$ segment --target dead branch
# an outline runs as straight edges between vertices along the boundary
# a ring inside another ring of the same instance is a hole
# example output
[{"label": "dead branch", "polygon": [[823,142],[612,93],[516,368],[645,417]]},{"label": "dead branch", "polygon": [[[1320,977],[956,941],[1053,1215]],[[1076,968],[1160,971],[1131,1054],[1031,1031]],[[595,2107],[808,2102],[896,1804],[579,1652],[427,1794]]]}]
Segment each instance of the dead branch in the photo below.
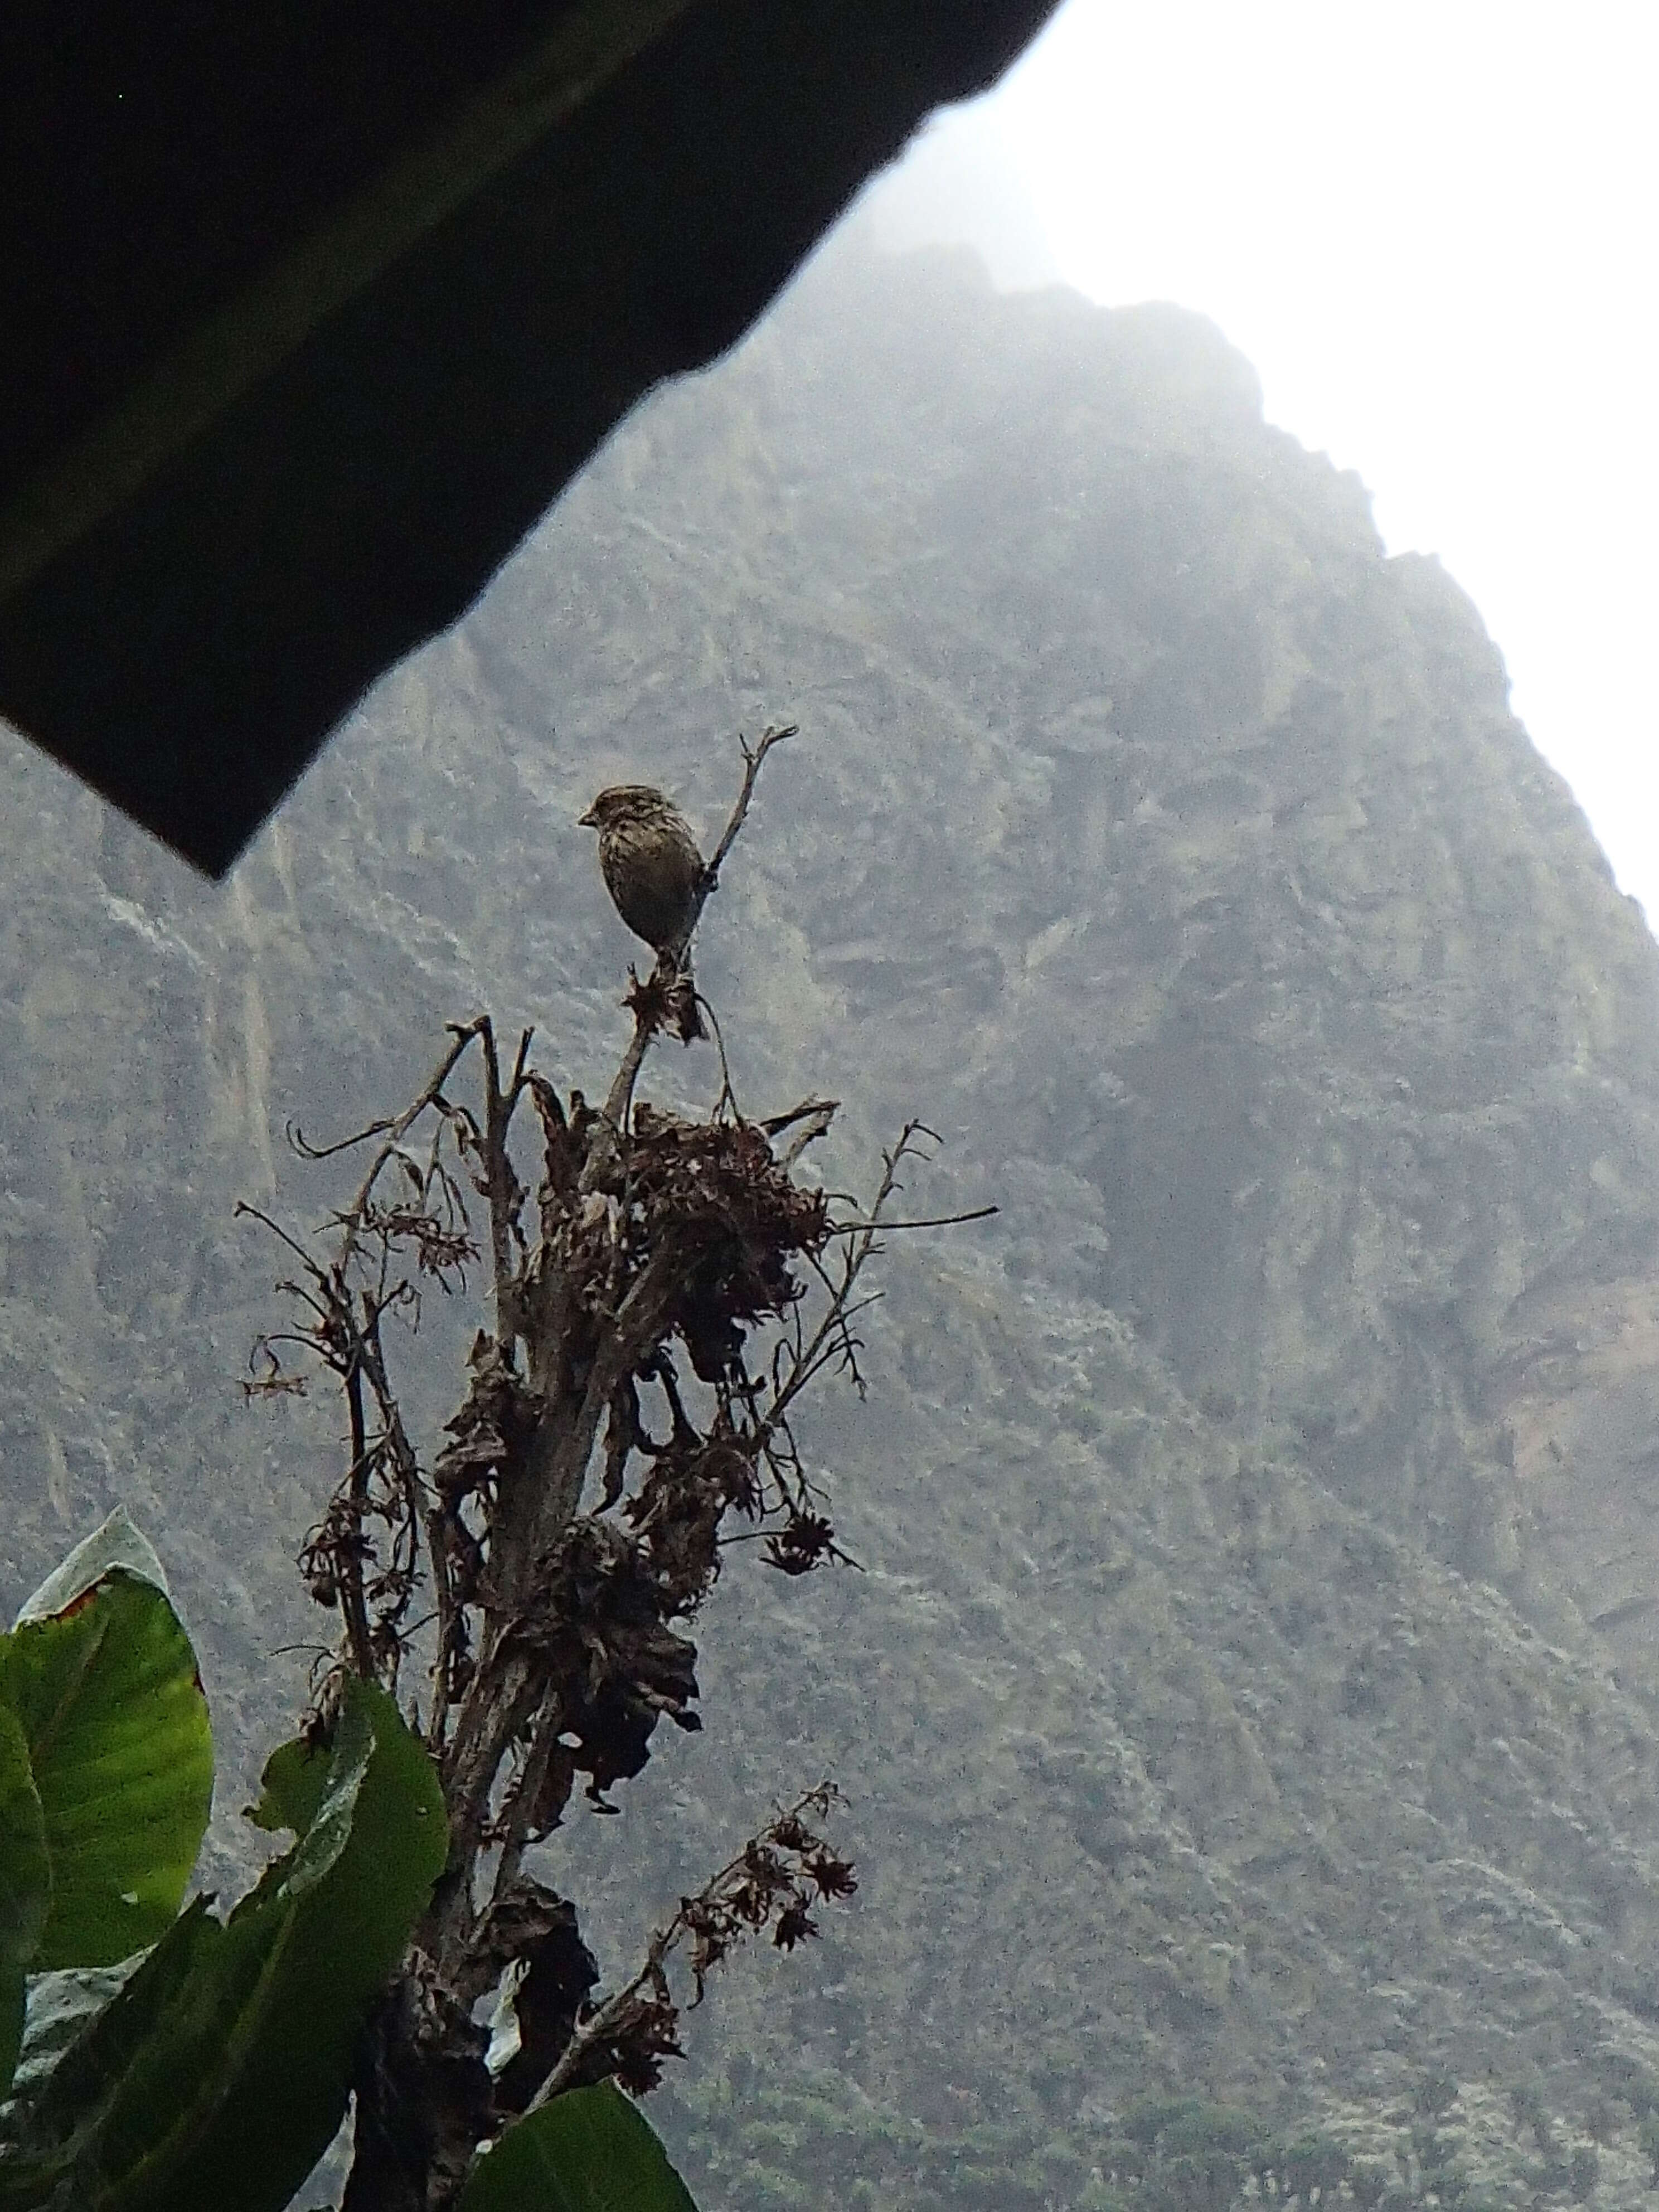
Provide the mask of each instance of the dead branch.
[{"label": "dead branch", "polygon": [[826,1134],[839,1108],[840,1101],[808,1100],[787,1114],[762,1123],[769,1137],[775,1137],[793,1126],[795,1133],[779,1157],[780,1164],[787,1170],[793,1168],[809,1146]]},{"label": "dead branch", "polygon": [[443,1085],[475,1039],[489,1029],[489,1017],[480,1015],[466,1024],[449,1024],[452,1042],[419,1094],[399,1115],[388,1121],[374,1121],[353,1135],[321,1149],[309,1146],[296,1125],[291,1130],[291,1140],[302,1156],[319,1160],[355,1147],[375,1134],[384,1134],[386,1139],[373,1160],[355,1199],[337,1219],[346,1236],[339,1257],[342,1264],[349,1263],[356,1250],[355,1225],[360,1222],[381,1172],[397,1152],[404,1136],[425,1111],[441,1102]]},{"label": "dead branch", "polygon": [[703,905],[717,887],[720,871],[746,817],[762,764],[771,748],[798,733],[799,725],[769,726],[752,750],[740,733],[738,742],[746,765],[743,785],[716,848],[706,865],[697,893],[696,912],[699,916]]},{"label": "dead branch", "polygon": [[979,1207],[944,1216],[833,1223],[829,1232],[832,1237],[854,1235],[876,1231],[882,1232],[957,1225],[991,1218],[1000,1213],[1000,1208],[997,1204],[988,1204]]},{"label": "dead branch", "polygon": [[678,2010],[669,1994],[665,1967],[681,1947],[690,1948],[696,2003],[702,2002],[708,1973],[743,1936],[772,1924],[775,1945],[786,1949],[818,1932],[809,1914],[821,1898],[845,1898],[857,1887],[849,1863],[837,1858],[805,1819],[824,1819],[841,1793],[828,1781],[804,1793],[752,1838],[649,1939],[642,1964],[630,1980],[588,2014],[577,2027],[557,2064],[524,2109],[533,2112],[566,2090],[615,2073],[626,2082],[629,2071],[653,2087],[661,2057],[678,2052],[673,2036]]},{"label": "dead branch", "polygon": [[[694,1623],[735,1543],[760,1542],[764,1565],[792,1577],[849,1559],[791,1428],[806,1389],[836,1373],[862,1394],[860,1320],[876,1299],[865,1275],[889,1231],[981,1219],[994,1208],[914,1219],[896,1210],[904,1170],[934,1139],[919,1121],[902,1129],[867,1203],[796,1178],[802,1155],[832,1127],[836,1102],[813,1097],[758,1122],[740,1113],[721,1044],[722,1087],[711,1113],[686,1119],[635,1097],[637,1077],[667,1004],[659,977],[629,975],[633,1032],[601,1112],[532,1066],[526,1029],[506,1070],[489,1016],[452,1027],[445,1051],[410,1103],[333,1146],[294,1147],[319,1162],[371,1146],[356,1190],[313,1246],[250,1207],[293,1258],[292,1327],[261,1340],[249,1394],[282,1395],[296,1352],[334,1378],[347,1409],[343,1466],[301,1559],[313,1597],[340,1614],[340,1667],[399,1690],[439,1770],[450,1817],[450,1856],[389,2007],[434,1973],[465,2010],[513,1959],[507,1928],[561,1929],[580,1963],[574,1909],[535,1884],[533,1854],[563,1820],[578,1785],[598,1811],[647,1763],[659,1725],[699,1726]],[[851,1890],[852,1873],[806,1825],[829,1808],[826,1786],[781,1812],[652,1937],[638,1973],[602,2004],[581,2010],[591,1983],[526,1966],[534,2030],[496,2094],[495,2121],[590,2079],[648,2088],[678,2043],[669,1963],[682,1952],[696,1989],[740,1936],[767,1926],[785,1949],[816,1933],[810,1906]],[[422,1293],[464,1294],[482,1243],[489,1313],[472,1340],[460,1403],[423,1453],[405,1425],[398,1364],[411,1359]],[[697,890],[699,915],[746,819],[762,762],[793,729],[769,728],[744,755],[743,787]],[[422,2076],[392,2038],[358,2096],[420,2102]],[[468,1208],[481,1199],[489,1215],[475,1243]]]}]

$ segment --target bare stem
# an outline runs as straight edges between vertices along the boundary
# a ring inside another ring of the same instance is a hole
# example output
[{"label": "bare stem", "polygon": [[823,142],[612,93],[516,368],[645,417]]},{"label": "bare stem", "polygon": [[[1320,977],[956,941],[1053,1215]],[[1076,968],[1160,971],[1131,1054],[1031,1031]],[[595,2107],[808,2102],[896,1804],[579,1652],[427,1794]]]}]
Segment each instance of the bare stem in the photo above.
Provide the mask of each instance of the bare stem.
[{"label": "bare stem", "polygon": [[799,725],[769,726],[752,750],[740,734],[739,744],[746,764],[744,782],[724,831],[705,868],[696,893],[696,913],[700,915],[702,906],[717,886],[719,872],[746,817],[762,764],[771,748],[798,733]]},{"label": "bare stem", "polygon": [[351,1203],[338,1218],[343,1233],[337,1263],[343,1273],[356,1255],[363,1221],[377,1181],[390,1160],[395,1156],[406,1133],[426,1110],[441,1102],[444,1084],[476,1037],[493,1038],[489,1017],[481,1014],[466,1024],[450,1024],[452,1042],[415,1100],[392,1120],[372,1123],[351,1136],[324,1147],[310,1146],[296,1127],[291,1133],[291,1140],[306,1158],[320,1159],[352,1148],[376,1133],[386,1136]]},{"label": "bare stem", "polygon": [[[635,1085],[648,1047],[657,1032],[654,1024],[641,1006],[635,1004],[634,1033],[608,1093],[605,1109],[605,1118],[618,1132],[627,1127]],[[637,997],[636,989],[629,996]],[[630,966],[630,979],[635,975]]]}]

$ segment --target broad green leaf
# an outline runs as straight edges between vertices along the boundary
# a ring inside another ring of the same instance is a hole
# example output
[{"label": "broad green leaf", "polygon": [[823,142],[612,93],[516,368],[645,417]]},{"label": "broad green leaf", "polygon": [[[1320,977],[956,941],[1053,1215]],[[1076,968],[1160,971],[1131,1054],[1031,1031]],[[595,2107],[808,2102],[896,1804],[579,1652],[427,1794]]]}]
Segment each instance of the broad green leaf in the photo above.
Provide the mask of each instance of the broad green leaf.
[{"label": "broad green leaf", "polygon": [[279,2212],[329,2143],[344,2112],[356,2045],[372,2005],[397,1964],[447,1853],[441,1793],[429,1762],[384,1692],[353,1681],[347,1686],[315,1814],[302,1838],[223,1924],[192,1905],[66,2054],[25,2116],[21,2156],[0,2163],[0,2206],[11,2212],[64,2203],[96,2212]]},{"label": "broad green leaf", "polygon": [[26,1618],[0,1644],[0,1697],[20,1721],[41,1808],[52,1883],[51,1910],[33,1964],[41,1968],[113,1964],[155,1941],[173,1921],[205,1827],[212,1789],[212,1738],[193,1651],[167,1598],[151,1583],[123,1566],[75,1595],[54,1615]]},{"label": "broad green leaf", "polygon": [[693,2200],[652,2128],[631,2100],[611,2083],[568,2093],[512,2125],[477,2165],[460,2197],[458,2212],[696,2212]]},{"label": "broad green leaf", "polygon": [[27,1747],[19,1722],[9,1706],[0,1703],[0,2097],[10,2084],[22,2038],[27,1968],[38,1948],[51,1904],[51,1875],[41,1808],[31,1771]]},{"label": "broad green leaf", "polygon": [[[50,2015],[40,2024],[40,2051],[35,2052],[33,2024],[27,2064],[18,2070],[19,2104],[8,2115],[7,2136],[16,2151],[0,2165],[0,2203],[7,2212],[46,2203],[70,2185],[76,2161],[95,2158],[113,2100],[147,2048],[165,2032],[169,2008],[177,2005],[192,1981],[204,1978],[224,1929],[209,1911],[207,1900],[198,1897],[175,1920],[165,1936],[123,1978],[109,1968],[40,1978],[55,1989]],[[111,1973],[113,1990],[100,1993],[93,1977]]]}]

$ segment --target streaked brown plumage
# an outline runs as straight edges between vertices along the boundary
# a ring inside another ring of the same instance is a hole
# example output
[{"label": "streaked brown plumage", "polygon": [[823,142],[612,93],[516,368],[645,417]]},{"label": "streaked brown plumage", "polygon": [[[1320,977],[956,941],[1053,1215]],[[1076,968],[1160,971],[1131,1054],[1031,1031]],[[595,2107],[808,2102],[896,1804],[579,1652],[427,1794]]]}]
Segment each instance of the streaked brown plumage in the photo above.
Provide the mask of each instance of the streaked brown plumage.
[{"label": "streaked brown plumage", "polygon": [[698,914],[696,893],[703,874],[703,861],[689,823],[664,793],[651,786],[623,785],[602,790],[580,822],[599,830],[601,873],[623,923],[676,968],[683,990],[677,990],[678,1027],[685,1042],[705,1034],[697,1012],[685,944]]}]

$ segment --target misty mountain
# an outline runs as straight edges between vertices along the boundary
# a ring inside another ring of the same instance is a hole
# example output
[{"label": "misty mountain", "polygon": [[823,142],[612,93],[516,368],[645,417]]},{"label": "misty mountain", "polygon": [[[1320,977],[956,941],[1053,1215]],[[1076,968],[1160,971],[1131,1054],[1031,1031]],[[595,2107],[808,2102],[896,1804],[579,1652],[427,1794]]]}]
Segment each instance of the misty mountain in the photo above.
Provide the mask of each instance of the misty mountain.
[{"label": "misty mountain", "polygon": [[[222,891],[209,889],[20,745],[5,754],[1,1379],[15,1596],[118,1497],[155,1536],[204,1650],[227,1759],[215,1868],[246,1855],[234,1812],[328,1631],[290,1569],[338,1449],[330,1407],[241,1402],[248,1345],[280,1318],[280,1254],[231,1212],[239,1196],[301,1225],[341,1191],[283,1137],[331,1138],[411,1096],[453,1017],[535,1021],[547,1073],[597,1092],[622,1046],[623,937],[575,818],[605,781],[659,780],[711,833],[736,787],[735,731],[794,719],[703,926],[697,961],[747,1109],[842,1097],[826,1180],[860,1188],[910,1115],[943,1140],[909,1197],[930,1214],[997,1202],[995,1220],[896,1238],[864,1357],[869,1395],[827,1396],[803,1428],[859,1565],[795,1586],[739,1558],[699,1626],[707,1730],[661,1747],[617,1820],[574,1818],[551,1859],[610,1965],[785,1791],[836,1774],[863,1887],[809,1958],[747,1960],[721,1978],[656,2114],[706,2206],[1105,2203],[1112,2129],[1138,2096],[1187,2092],[1400,2162],[1401,2188],[1430,2189],[1418,2088],[1449,2075],[1455,2191],[1518,2204],[1573,2188],[1571,2152],[1597,2143],[1601,2198],[1633,2203],[1649,2178],[1636,2121],[1659,2094],[1654,1483],[1659,1455],[1659,953],[1566,791],[1507,712],[1504,671],[1473,607],[1432,560],[1384,557],[1361,486],[1263,422],[1255,379],[1210,325],[1171,307],[1102,311],[1061,290],[1000,299],[966,256],[883,260],[845,242],[715,371],[661,392],[628,422],[470,617],[376,691]],[[714,1054],[673,1048],[647,1070],[659,1100],[712,1099]],[[418,1401],[441,1419],[462,1317],[429,1315]]]}]

